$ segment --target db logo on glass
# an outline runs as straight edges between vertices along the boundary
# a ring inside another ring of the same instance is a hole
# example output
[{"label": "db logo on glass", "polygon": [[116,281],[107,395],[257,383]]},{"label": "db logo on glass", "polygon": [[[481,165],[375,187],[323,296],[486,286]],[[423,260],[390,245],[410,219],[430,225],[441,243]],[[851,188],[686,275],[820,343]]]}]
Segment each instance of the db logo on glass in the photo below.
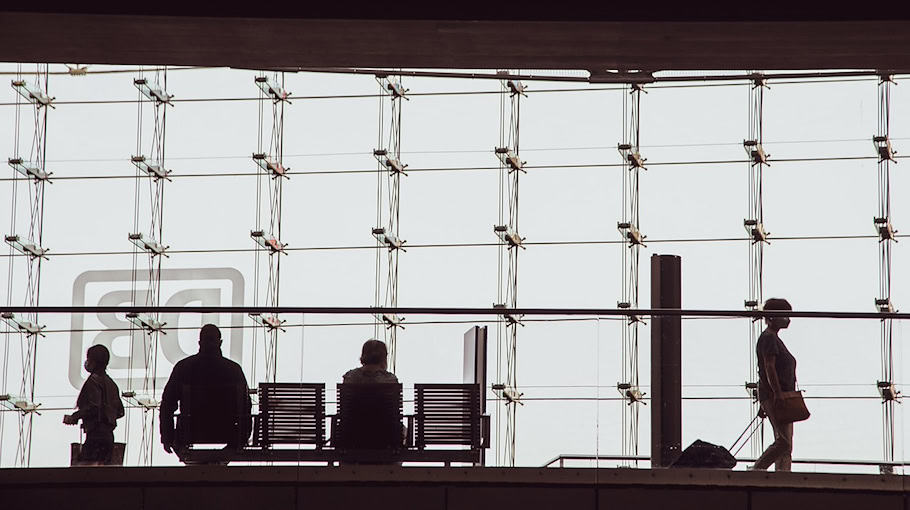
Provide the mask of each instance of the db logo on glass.
[{"label": "db logo on glass", "polygon": [[[129,387],[129,379],[133,380],[133,387],[140,386],[148,365],[156,367],[156,386],[161,389],[166,382],[172,366],[182,359],[197,352],[199,328],[205,323],[213,323],[222,328],[223,341],[222,354],[242,364],[244,345],[243,314],[166,313],[158,319],[166,324],[166,330],[159,335],[158,352],[146,359],[144,343],[148,335],[128,321],[124,314],[100,313],[96,314],[73,314],[69,362],[69,380],[74,388],[79,389],[84,381],[82,365],[86,349],[93,344],[104,344],[112,354],[107,373],[123,388]],[[243,306],[244,292],[244,280],[242,274],[234,268],[195,268],[191,269],[161,269],[159,302],[160,306]],[[145,305],[148,292],[147,271],[117,270],[86,271],[76,278],[73,288],[73,306],[129,306],[133,304],[133,275],[138,279],[135,285],[135,305]]]}]

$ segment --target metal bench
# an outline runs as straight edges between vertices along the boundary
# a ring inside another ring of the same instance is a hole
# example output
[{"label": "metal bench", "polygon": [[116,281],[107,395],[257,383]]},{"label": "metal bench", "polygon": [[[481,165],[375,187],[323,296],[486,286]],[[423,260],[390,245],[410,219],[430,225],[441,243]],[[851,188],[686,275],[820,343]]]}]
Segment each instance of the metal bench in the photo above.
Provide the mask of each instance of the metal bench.
[{"label": "metal bench", "polygon": [[[444,450],[431,449],[438,446],[453,447],[468,447],[454,450],[457,461],[482,464],[484,450],[489,447],[490,424],[489,417],[482,414],[480,388],[478,384],[415,384],[415,445],[418,450],[423,451],[427,459],[432,459],[433,455]],[[440,460],[448,464],[453,460]]]},{"label": "metal bench", "polygon": [[475,384],[415,384],[415,415],[407,417],[409,425],[405,434],[402,427],[403,411],[402,385],[398,384],[338,384],[338,413],[332,417],[332,440],[325,441],[325,384],[277,383],[262,383],[259,388],[259,415],[254,417],[253,443],[251,447],[232,450],[190,450],[181,460],[195,462],[279,462],[374,463],[427,462],[483,464],[485,449],[489,447],[490,417],[482,414],[480,386]]}]

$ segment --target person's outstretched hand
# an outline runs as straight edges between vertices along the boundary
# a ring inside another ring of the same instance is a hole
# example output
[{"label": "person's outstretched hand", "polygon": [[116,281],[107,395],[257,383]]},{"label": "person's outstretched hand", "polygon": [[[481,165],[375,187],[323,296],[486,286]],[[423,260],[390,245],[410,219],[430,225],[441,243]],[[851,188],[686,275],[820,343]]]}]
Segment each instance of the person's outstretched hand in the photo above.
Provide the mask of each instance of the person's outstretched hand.
[{"label": "person's outstretched hand", "polygon": [[78,423],[78,419],[71,415],[68,414],[63,416],[63,423],[67,425],[75,425]]}]

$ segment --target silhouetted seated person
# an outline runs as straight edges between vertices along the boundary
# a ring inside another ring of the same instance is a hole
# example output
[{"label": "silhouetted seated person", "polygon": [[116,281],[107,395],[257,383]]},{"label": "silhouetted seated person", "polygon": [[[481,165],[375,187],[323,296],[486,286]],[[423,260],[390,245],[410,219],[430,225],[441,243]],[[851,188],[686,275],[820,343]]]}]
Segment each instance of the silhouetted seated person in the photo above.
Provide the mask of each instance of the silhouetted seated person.
[{"label": "silhouetted seated person", "polygon": [[365,383],[391,383],[395,384],[399,383],[397,377],[392,373],[387,371],[387,359],[388,355],[385,343],[374,339],[370,339],[365,342],[362,347],[362,353],[360,359],[362,366],[348,371],[343,376],[343,383],[347,384],[350,383],[358,384]]},{"label": "silhouetted seated person", "polygon": [[119,388],[106,372],[110,357],[110,351],[104,345],[93,345],[87,351],[84,367],[90,374],[84,383],[77,399],[77,412],[63,416],[63,424],[76,425],[81,418],[82,427],[87,435],[77,460],[78,465],[100,465],[111,464],[114,444],[114,436],[113,432],[116,427],[116,420],[124,416],[124,408],[121,401]]},{"label": "silhouetted seated person", "polygon": [[[162,444],[166,452],[171,453],[175,447],[179,450],[190,444],[225,444],[228,449],[246,446],[251,432],[251,405],[246,378],[240,365],[222,355],[221,348],[222,341],[220,329],[212,324],[207,324],[200,330],[199,343],[199,353],[185,358],[176,364],[164,389],[160,407],[160,427]],[[175,434],[174,414],[179,404],[180,412]]]},{"label": "silhouetted seated person", "polygon": [[373,339],[364,342],[360,359],[362,366],[351,370],[344,374],[342,392],[339,396],[339,416],[341,431],[333,440],[334,446],[344,449],[396,450],[403,446],[406,433],[400,419],[400,404],[401,386],[396,376],[387,370],[387,348],[383,342]]}]

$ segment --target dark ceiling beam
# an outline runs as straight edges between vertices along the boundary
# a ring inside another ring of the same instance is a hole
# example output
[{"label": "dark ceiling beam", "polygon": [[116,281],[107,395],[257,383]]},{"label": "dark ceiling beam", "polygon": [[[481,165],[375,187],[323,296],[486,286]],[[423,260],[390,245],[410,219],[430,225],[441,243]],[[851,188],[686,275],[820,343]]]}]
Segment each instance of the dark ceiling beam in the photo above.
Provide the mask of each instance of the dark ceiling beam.
[{"label": "dark ceiling beam", "polygon": [[716,22],[504,21],[335,20],[222,17],[71,14],[0,12],[0,61],[71,63],[213,66],[252,68],[300,67],[377,67],[398,68],[515,69],[664,70],[910,69],[910,21]]}]

